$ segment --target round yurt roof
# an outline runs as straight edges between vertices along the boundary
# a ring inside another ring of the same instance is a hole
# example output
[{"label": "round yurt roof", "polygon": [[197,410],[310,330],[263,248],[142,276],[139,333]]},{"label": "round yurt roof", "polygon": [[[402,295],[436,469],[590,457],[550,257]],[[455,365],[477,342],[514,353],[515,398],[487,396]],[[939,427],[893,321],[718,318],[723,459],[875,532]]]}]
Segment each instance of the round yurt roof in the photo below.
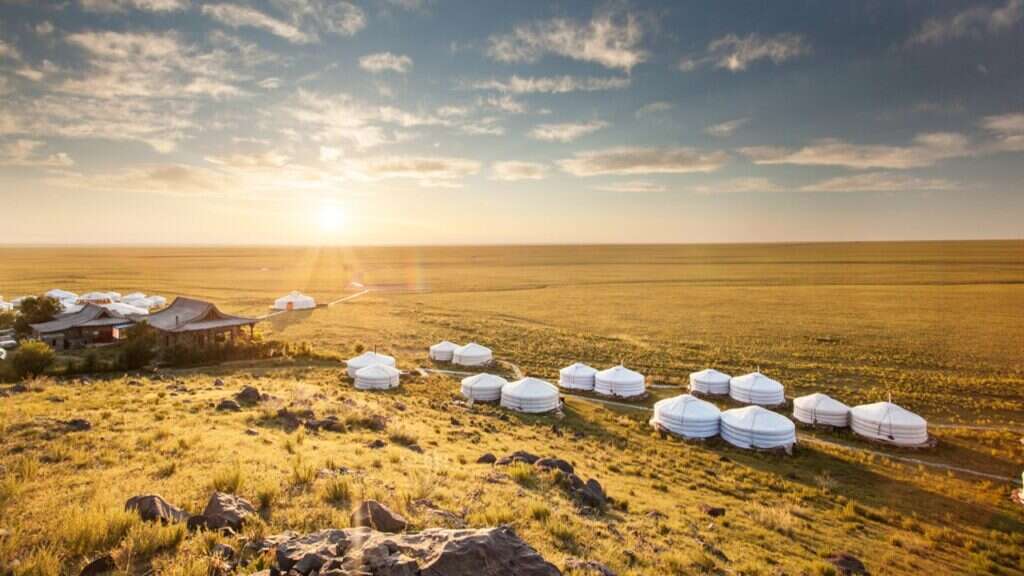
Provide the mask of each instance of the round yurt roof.
[{"label": "round yurt roof", "polygon": [[558,395],[558,389],[552,384],[543,380],[531,377],[527,377],[506,385],[503,389],[503,393],[519,398],[529,399],[534,398],[546,398]]},{"label": "round yurt roof", "polygon": [[383,364],[371,364],[373,365],[366,366],[356,371],[356,376],[362,378],[390,378],[400,374],[399,371],[391,366]]},{"label": "round yurt roof", "polygon": [[924,418],[891,402],[882,401],[872,404],[856,406],[850,410],[855,418],[890,424],[899,427],[926,427],[927,423]]},{"label": "round yurt roof", "polygon": [[57,288],[49,290],[45,295],[54,299],[64,301],[62,300],[77,299],[78,295],[72,292],[61,289],[55,289]]},{"label": "round yurt roof", "polygon": [[492,353],[490,349],[474,342],[472,342],[456,349],[455,352],[460,355],[465,356],[475,356],[488,355]]},{"label": "round yurt roof", "polygon": [[596,373],[596,376],[604,381],[629,382],[644,381],[644,376],[638,372],[626,368],[622,365],[619,365]]},{"label": "round yurt roof", "polygon": [[721,420],[734,428],[764,432],[787,432],[795,429],[793,422],[784,416],[756,405],[728,410],[721,413]]},{"label": "round yurt roof", "polygon": [[560,375],[573,376],[592,376],[598,373],[596,369],[584,363],[577,362],[569,366],[565,367],[560,370]]},{"label": "round yurt roof", "polygon": [[690,374],[691,378],[699,380],[703,382],[728,382],[731,378],[731,376],[714,369],[710,368],[695,372]]},{"label": "round yurt roof", "polygon": [[384,364],[392,366],[396,363],[393,357],[371,351],[368,351],[346,361],[346,364],[350,366],[369,366],[375,364]]},{"label": "round yurt roof", "polygon": [[465,378],[460,382],[464,386],[468,386],[471,388],[482,388],[499,389],[508,384],[508,381],[503,377],[487,373],[481,373]]},{"label": "round yurt roof", "polygon": [[135,300],[142,299],[146,298],[146,295],[140,292],[133,292],[123,296],[122,299],[125,300]]},{"label": "round yurt roof", "polygon": [[806,410],[812,410],[816,412],[841,414],[849,412],[850,408],[842,402],[838,401],[823,393],[815,393],[803,396],[794,399],[793,403],[794,407]]},{"label": "round yurt roof", "polygon": [[111,293],[94,291],[86,293],[80,296],[80,299],[85,300],[111,300],[115,299]]},{"label": "round yurt roof", "polygon": [[429,347],[429,350],[437,352],[440,351],[454,351],[460,347],[460,345],[454,343],[446,340],[440,342]]},{"label": "round yurt roof", "polygon": [[783,390],[782,384],[758,372],[754,372],[747,374],[731,378],[731,385],[738,386],[754,391],[773,392]]},{"label": "round yurt roof", "polygon": [[661,415],[667,415],[681,420],[686,419],[694,419],[701,420],[718,418],[722,412],[713,404],[688,394],[684,394],[658,401],[654,406],[655,413]]},{"label": "round yurt roof", "polygon": [[122,315],[148,315],[149,311],[143,308],[129,304],[118,302],[111,303],[102,305],[102,307]]}]

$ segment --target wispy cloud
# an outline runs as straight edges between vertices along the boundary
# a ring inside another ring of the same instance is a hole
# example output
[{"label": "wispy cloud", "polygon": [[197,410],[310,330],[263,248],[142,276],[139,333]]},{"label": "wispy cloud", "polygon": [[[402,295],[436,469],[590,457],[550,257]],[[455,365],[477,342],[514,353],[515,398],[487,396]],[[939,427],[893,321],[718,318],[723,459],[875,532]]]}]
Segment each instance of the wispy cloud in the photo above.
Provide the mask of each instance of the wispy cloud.
[{"label": "wispy cloud", "polygon": [[316,37],[300,30],[297,26],[266,14],[254,8],[235,4],[212,4],[203,6],[202,10],[204,14],[225,25],[234,28],[258,28],[294,43],[307,43],[315,41]]},{"label": "wispy cloud", "polygon": [[745,178],[735,178],[694,186],[690,188],[692,192],[703,195],[733,194],[775,192],[781,190],[778,186],[766,178],[760,177],[747,177]]},{"label": "wispy cloud", "polygon": [[701,151],[693,148],[679,147],[619,147],[609,149],[578,152],[573,157],[557,161],[559,165],[567,173],[578,176],[655,174],[662,173],[669,174],[702,173],[713,172],[722,167],[728,160],[728,155],[720,151]]},{"label": "wispy cloud", "polygon": [[35,167],[51,168],[68,167],[75,163],[66,153],[40,154],[41,149],[45,148],[45,143],[41,141],[24,139],[19,139],[0,144],[0,166]]},{"label": "wispy cloud", "polygon": [[624,193],[658,193],[665,192],[669,189],[665,185],[649,181],[638,181],[633,181],[617,182],[594,187],[597,190],[602,191]]},{"label": "wispy cloud", "polygon": [[494,95],[478,98],[478,104],[483,107],[489,108],[510,114],[522,114],[528,111],[526,104],[508,94]]},{"label": "wispy cloud", "polygon": [[988,116],[981,121],[983,128],[995,136],[996,142],[989,147],[995,151],[1024,151],[1024,114],[1018,113]]},{"label": "wispy cloud", "polygon": [[635,114],[637,118],[658,115],[673,109],[673,104],[666,101],[656,101],[643,106],[637,110]]},{"label": "wispy cloud", "polygon": [[436,156],[391,155],[360,159],[353,162],[357,169],[363,176],[372,179],[405,179],[414,180],[425,186],[453,187],[461,184],[461,180],[479,172],[481,164],[477,161],[465,158]]},{"label": "wispy cloud", "polygon": [[409,71],[413,65],[413,61],[409,56],[403,55],[397,55],[390,52],[382,52],[363,56],[359,60],[360,67],[365,70],[375,73],[390,71],[403,74]]},{"label": "wispy cloud", "polygon": [[538,140],[564,143],[573,141],[581,137],[595,132],[608,126],[607,122],[596,120],[586,122],[576,123],[571,122],[566,123],[541,124],[536,126],[529,132],[529,136],[534,139]]},{"label": "wispy cloud", "polygon": [[548,168],[543,164],[531,162],[513,161],[500,161],[492,164],[491,171],[491,179],[501,181],[539,180],[544,178]]},{"label": "wispy cloud", "polygon": [[184,10],[190,6],[190,0],[79,0],[81,6],[86,11],[107,13],[122,12],[132,9],[151,12],[170,12]]},{"label": "wispy cloud", "polygon": [[1007,31],[1020,21],[1024,13],[1024,0],[1008,0],[1005,5],[999,7],[976,5],[948,17],[928,19],[908,40],[908,45],[937,45],[952,40],[967,37],[978,37],[988,34],[997,34]]},{"label": "wispy cloud", "polygon": [[855,169],[905,169],[929,166],[943,159],[969,156],[973,153],[965,136],[955,133],[930,133],[917,135],[909,146],[877,145],[857,145],[835,138],[820,139],[800,149],[765,146],[744,148],[739,151],[757,164],[785,164],[819,166],[840,166]]},{"label": "wispy cloud", "polygon": [[630,86],[630,79],[626,77],[575,77],[566,75],[550,77],[523,77],[514,75],[504,80],[492,79],[467,82],[462,83],[467,89],[519,94],[540,93],[558,94],[576,92],[588,92],[621,89]]},{"label": "wispy cloud", "polygon": [[730,136],[740,128],[749,122],[749,118],[740,118],[731,120],[712,125],[705,128],[704,132],[712,136],[719,137],[726,137]]},{"label": "wispy cloud", "polygon": [[499,136],[505,134],[505,128],[499,123],[499,119],[495,117],[489,116],[473,121],[468,121],[460,126],[459,130],[465,134],[487,136]]},{"label": "wispy cloud", "polygon": [[679,69],[685,72],[693,71],[708,64],[734,72],[746,70],[748,66],[760,60],[769,60],[777,65],[810,53],[811,47],[801,35],[786,33],[765,37],[752,32],[743,38],[732,33],[709,42],[704,55],[684,57],[680,62]]},{"label": "wispy cloud", "polygon": [[899,173],[885,172],[870,172],[846,176],[835,177],[801,187],[800,191],[811,192],[886,192],[951,190],[957,187],[956,183],[940,178],[922,178]]},{"label": "wispy cloud", "polygon": [[490,36],[487,52],[492,59],[503,62],[532,62],[547,54],[553,54],[576,60],[596,63],[608,68],[628,71],[648,58],[648,53],[641,47],[644,31],[638,16],[626,9],[605,9],[595,12],[591,20],[584,22],[563,18],[535,22],[516,26],[511,33]]}]

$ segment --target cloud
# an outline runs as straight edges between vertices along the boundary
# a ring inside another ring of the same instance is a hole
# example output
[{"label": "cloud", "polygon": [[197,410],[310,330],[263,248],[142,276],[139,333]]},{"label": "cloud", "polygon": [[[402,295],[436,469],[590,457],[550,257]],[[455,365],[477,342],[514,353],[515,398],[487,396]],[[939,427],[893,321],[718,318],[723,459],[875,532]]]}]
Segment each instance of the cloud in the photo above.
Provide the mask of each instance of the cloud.
[{"label": "cloud", "polygon": [[628,71],[648,58],[648,54],[641,46],[644,34],[639,18],[627,10],[609,9],[595,12],[590,21],[580,22],[564,18],[557,18],[516,26],[511,33],[490,36],[487,52],[488,56],[499,62],[532,62],[547,54],[553,54],[576,60],[596,63],[607,68]]},{"label": "cloud", "polygon": [[48,36],[52,34],[55,29],[52,23],[48,21],[43,21],[36,25],[34,29],[37,35],[42,36]]},{"label": "cloud", "polygon": [[744,37],[740,37],[735,34],[729,34],[714,40],[708,44],[705,55],[698,57],[685,57],[680,61],[679,69],[685,72],[693,71],[707,64],[735,72],[746,70],[749,65],[760,60],[770,60],[777,65],[811,52],[810,46],[801,35],[786,33],[765,37],[752,33]]},{"label": "cloud", "polygon": [[401,135],[395,131],[394,127],[408,128],[438,125],[442,126],[449,125],[449,121],[437,115],[410,112],[391,106],[378,106],[361,102],[346,94],[323,95],[300,88],[294,98],[285,104],[283,112],[311,129],[309,133],[313,140],[322,143],[335,143],[340,141],[364,149],[395,142],[401,139]]},{"label": "cloud", "polygon": [[596,190],[602,191],[622,193],[658,193],[665,192],[669,189],[664,185],[648,181],[636,181],[618,182],[595,187]]},{"label": "cloud", "polygon": [[190,0],[80,0],[80,4],[84,11],[107,13],[124,12],[132,9],[150,12],[168,12],[184,10],[190,6]]},{"label": "cloud", "polygon": [[575,123],[541,124],[536,126],[529,132],[529,136],[533,139],[552,142],[560,142],[564,143],[573,141],[581,137],[597,131],[607,126],[606,122],[594,120],[589,122]]},{"label": "cloud", "polygon": [[478,100],[478,104],[481,106],[498,110],[511,114],[521,114],[527,112],[527,108],[525,104],[509,95],[505,94],[498,96],[487,96]]},{"label": "cloud", "polygon": [[0,58],[14,60],[16,61],[21,59],[20,53],[14,45],[1,39],[0,40]]},{"label": "cloud", "polygon": [[469,82],[463,84],[467,89],[518,94],[543,93],[558,94],[576,92],[588,92],[621,89],[628,87],[631,81],[628,77],[575,77],[566,75],[550,77],[522,77],[514,75],[505,80],[492,79]]},{"label": "cloud", "polygon": [[776,164],[785,164],[819,166],[839,166],[855,169],[905,169],[929,166],[943,159],[969,156],[973,153],[965,136],[954,133],[930,133],[917,135],[910,146],[874,145],[856,145],[834,138],[816,140],[810,145],[796,150],[779,147],[764,146],[743,148],[739,151],[757,164],[767,165]]},{"label": "cloud", "polygon": [[800,187],[800,191],[811,192],[891,192],[914,191],[934,191],[955,189],[957,185],[953,182],[944,179],[934,178],[921,178],[898,173],[886,172],[868,172],[854,175],[837,177]]},{"label": "cloud", "polygon": [[320,146],[319,151],[319,160],[322,162],[335,162],[339,160],[343,157],[343,150],[334,147],[324,146]]},{"label": "cloud", "polygon": [[41,141],[22,139],[12,141],[0,144],[0,166],[34,167],[53,168],[67,167],[74,164],[73,160],[64,152],[48,155],[41,155],[37,152],[46,145]]},{"label": "cloud", "polygon": [[748,177],[746,178],[735,178],[707,184],[699,185],[691,187],[691,191],[698,194],[707,195],[750,193],[777,192],[781,189],[768,179],[760,177]]},{"label": "cloud", "polygon": [[994,151],[1024,151],[1024,114],[1014,113],[1010,114],[998,115],[984,117],[980,125],[995,136],[996,142],[989,147]]},{"label": "cloud", "polygon": [[343,0],[270,0],[270,3],[276,7],[279,13],[289,15],[291,22],[313,36],[317,37],[317,31],[342,36],[353,36],[366,26],[366,15],[364,11],[353,3]]},{"label": "cloud", "polygon": [[288,156],[276,151],[271,150],[262,152],[249,154],[239,153],[227,155],[215,156],[205,156],[206,161],[218,166],[236,168],[277,168],[282,167],[288,164],[290,160]]},{"label": "cloud", "polygon": [[485,117],[475,121],[469,121],[459,127],[460,131],[466,134],[473,135],[486,135],[499,136],[505,134],[505,128],[497,123],[500,121],[494,117]]},{"label": "cloud", "polygon": [[1024,0],[1008,0],[1005,5],[998,7],[979,5],[973,6],[946,18],[930,18],[908,40],[908,45],[937,45],[952,40],[967,37],[980,37],[986,34],[994,35],[1011,29],[1024,15]]},{"label": "cloud", "polygon": [[674,174],[715,172],[728,161],[728,155],[719,151],[706,152],[684,147],[661,147],[653,148],[631,147],[619,147],[604,150],[577,152],[572,158],[559,160],[558,164],[565,172],[577,176],[656,174]]},{"label": "cloud", "polygon": [[353,162],[357,171],[370,180],[387,179],[409,179],[418,181],[423,186],[434,186],[449,187],[459,185],[462,179],[480,171],[480,162],[463,158],[434,156],[393,155],[360,159]]},{"label": "cloud", "polygon": [[410,57],[403,55],[396,55],[390,52],[383,52],[364,56],[359,59],[359,64],[362,69],[375,73],[387,71],[391,71],[404,74],[412,67],[413,62]]},{"label": "cloud", "polygon": [[717,137],[726,137],[730,136],[738,129],[748,123],[749,118],[740,118],[709,126],[704,131],[706,134]]},{"label": "cloud", "polygon": [[670,111],[673,107],[672,103],[664,101],[656,101],[643,106],[637,110],[635,114],[637,118],[656,115]]},{"label": "cloud", "polygon": [[502,161],[493,163],[491,170],[492,174],[491,179],[501,181],[542,180],[545,176],[548,168],[543,164],[539,163],[516,161]]},{"label": "cloud", "polygon": [[202,13],[223,24],[237,29],[245,27],[262,29],[295,44],[315,42],[316,37],[306,33],[293,24],[277,19],[251,7],[232,4],[211,4],[202,7]]}]

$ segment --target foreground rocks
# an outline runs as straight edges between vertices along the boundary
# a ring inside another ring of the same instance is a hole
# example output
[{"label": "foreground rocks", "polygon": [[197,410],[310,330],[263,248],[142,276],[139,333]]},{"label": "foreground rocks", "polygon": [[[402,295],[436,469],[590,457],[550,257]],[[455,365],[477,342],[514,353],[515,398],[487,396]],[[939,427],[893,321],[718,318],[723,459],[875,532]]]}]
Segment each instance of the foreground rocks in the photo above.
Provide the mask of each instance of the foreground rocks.
[{"label": "foreground rocks", "polygon": [[[554,457],[542,457],[523,451],[518,451],[493,461],[496,466],[504,466],[519,463],[530,465],[539,470],[554,473],[557,481],[575,500],[585,507],[597,509],[605,508],[610,499],[605,492],[601,484],[595,479],[584,480],[576,474],[573,465],[566,460]],[[488,453],[481,456],[478,462],[484,463],[492,461],[493,455]]]},{"label": "foreground rocks", "polygon": [[304,535],[287,533],[248,544],[246,552],[253,557],[274,550],[274,567],[256,574],[263,576],[285,573],[306,576],[352,576],[369,574],[382,576],[559,576],[560,571],[519,538],[510,527],[473,530],[428,529],[420,533],[395,535],[362,528],[324,530]]},{"label": "foreground rocks", "polygon": [[202,514],[188,518],[188,528],[192,530],[203,528],[210,530],[230,530],[236,532],[240,532],[245,522],[257,513],[256,509],[250,502],[238,496],[219,492],[215,492],[211,497]]},{"label": "foreground rocks", "polygon": [[840,575],[846,576],[869,575],[865,566],[858,558],[846,553],[838,553],[832,555],[827,558],[828,562],[832,564]]},{"label": "foreground rocks", "polygon": [[353,526],[372,528],[384,532],[395,533],[404,531],[407,526],[407,522],[404,517],[392,511],[384,505],[374,500],[369,500],[361,503],[351,515],[350,522]]},{"label": "foreground rocks", "polygon": [[132,497],[125,504],[125,511],[136,511],[143,521],[158,522],[166,524],[187,521],[188,513],[172,505],[159,495],[152,494]]}]

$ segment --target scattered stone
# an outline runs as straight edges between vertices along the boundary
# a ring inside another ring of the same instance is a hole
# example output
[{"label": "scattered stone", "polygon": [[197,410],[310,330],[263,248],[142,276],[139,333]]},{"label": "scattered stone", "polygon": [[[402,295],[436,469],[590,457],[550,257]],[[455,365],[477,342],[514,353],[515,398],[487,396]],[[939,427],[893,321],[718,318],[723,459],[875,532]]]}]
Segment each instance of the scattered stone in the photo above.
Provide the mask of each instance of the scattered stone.
[{"label": "scattered stone", "polygon": [[494,464],[497,459],[494,454],[488,452],[480,456],[476,461],[476,463],[481,464]]},{"label": "scattered stone", "polygon": [[253,428],[247,428],[245,432],[247,435],[254,436],[258,436],[258,431]]},{"label": "scattered stone", "polygon": [[596,508],[603,508],[607,503],[607,496],[598,481],[594,479],[588,479],[582,488],[576,491],[575,494],[584,505]]},{"label": "scattered stone", "polygon": [[330,416],[325,419],[320,421],[318,424],[320,429],[332,432],[343,433],[347,431],[346,426],[335,416]]},{"label": "scattered stone", "polygon": [[407,409],[406,405],[402,402],[399,401],[394,404],[395,409],[399,411],[404,411]]},{"label": "scattered stone", "polygon": [[541,458],[533,465],[539,469],[550,470],[557,469],[566,474],[574,474],[574,467],[568,462],[562,459],[556,458]]},{"label": "scattered stone", "polygon": [[381,439],[375,439],[367,444],[367,447],[371,449],[380,449],[386,447],[386,442]]},{"label": "scattered stone", "polygon": [[655,520],[661,520],[667,517],[664,513],[656,510],[651,510],[653,511],[648,512],[647,516]]},{"label": "scattered stone", "polygon": [[128,386],[137,387],[138,387],[142,386],[142,382],[138,380],[128,380]]},{"label": "scattered stone", "polygon": [[221,411],[234,411],[236,412],[241,410],[241,407],[237,401],[230,399],[224,399],[216,406],[216,410]]},{"label": "scattered stone", "polygon": [[404,531],[408,522],[400,515],[392,511],[382,504],[374,500],[368,500],[361,503],[351,515],[351,525],[372,528],[379,531],[396,533]]},{"label": "scattered stone", "polygon": [[113,558],[109,555],[104,555],[92,561],[84,567],[80,573],[80,576],[97,576],[114,572],[116,569],[116,564]]},{"label": "scattered stone", "polygon": [[64,424],[68,431],[87,431],[92,428],[91,424],[88,420],[78,418],[65,421]]},{"label": "scattered stone", "polygon": [[453,416],[450,419],[450,421],[451,425],[455,427],[460,427],[461,425],[461,421],[457,418]]},{"label": "scattered stone", "polygon": [[710,506],[706,504],[700,504],[700,510],[707,515],[711,517],[720,517],[725,515],[726,511],[725,507],[716,507]]},{"label": "scattered stone", "polygon": [[262,399],[262,396],[260,392],[257,388],[250,386],[245,386],[240,392],[235,395],[235,399],[241,404],[248,404],[250,405],[259,403]]},{"label": "scattered stone", "polygon": [[230,530],[238,533],[249,516],[256,514],[256,510],[250,502],[238,496],[219,492],[215,492],[211,497],[206,507],[201,515],[191,517],[188,521],[189,529],[205,528],[212,530]]},{"label": "scattered stone", "polygon": [[233,547],[226,544],[220,543],[214,545],[211,551],[211,555],[222,559],[229,562],[234,560],[236,553]]},{"label": "scattered stone", "polygon": [[277,545],[276,552],[276,560],[278,569],[282,572],[288,572],[293,570],[304,575],[320,570],[327,562],[344,554],[350,546],[349,534],[345,531],[336,529],[329,529],[301,536],[295,536],[291,539]]},{"label": "scattered stone", "polygon": [[218,378],[216,378],[212,384],[216,387],[223,387],[224,383],[222,379]]},{"label": "scattered stone", "polygon": [[537,456],[524,451],[516,451],[509,455],[501,458],[496,461],[496,465],[508,465],[514,462],[522,462],[533,466],[540,458]]},{"label": "scattered stone", "polygon": [[189,515],[184,511],[172,505],[159,495],[151,494],[131,497],[125,504],[125,511],[136,511],[143,521],[158,522],[165,524],[187,521]]},{"label": "scattered stone", "polygon": [[863,563],[857,558],[847,553],[837,553],[829,556],[827,560],[836,568],[840,575],[845,576],[864,575],[868,575],[869,573]]},{"label": "scattered stone", "polygon": [[565,568],[574,572],[574,573],[593,574],[600,576],[616,576],[616,573],[606,566],[595,561],[572,558],[566,562]]}]

